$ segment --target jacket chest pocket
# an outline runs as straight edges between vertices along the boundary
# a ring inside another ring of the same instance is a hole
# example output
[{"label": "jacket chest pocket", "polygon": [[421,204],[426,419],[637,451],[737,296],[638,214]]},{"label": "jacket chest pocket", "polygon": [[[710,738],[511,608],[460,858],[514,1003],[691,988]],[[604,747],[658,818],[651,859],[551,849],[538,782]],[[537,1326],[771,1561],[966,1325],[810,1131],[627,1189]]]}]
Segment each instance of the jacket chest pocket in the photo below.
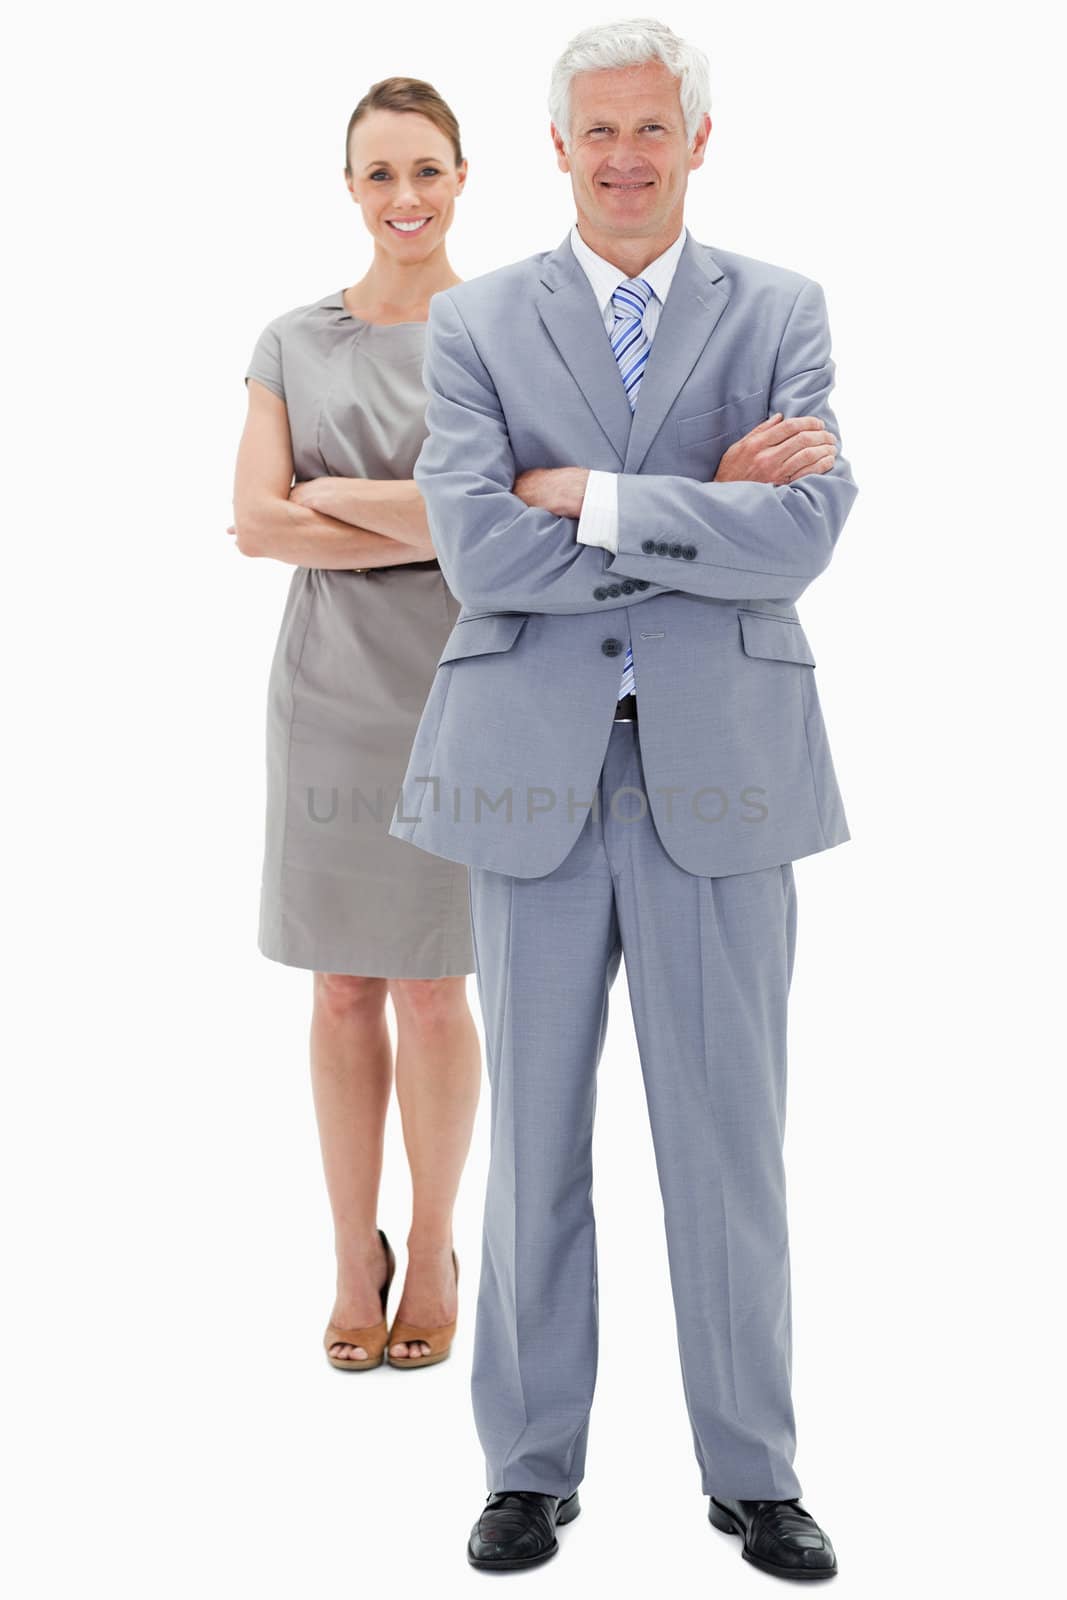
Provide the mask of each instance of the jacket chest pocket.
[{"label": "jacket chest pocket", "polygon": [[702,446],[712,442],[720,442],[723,449],[732,438],[741,436],[767,417],[768,409],[765,393],[761,390],[710,410],[677,419],[678,442],[684,448]]}]

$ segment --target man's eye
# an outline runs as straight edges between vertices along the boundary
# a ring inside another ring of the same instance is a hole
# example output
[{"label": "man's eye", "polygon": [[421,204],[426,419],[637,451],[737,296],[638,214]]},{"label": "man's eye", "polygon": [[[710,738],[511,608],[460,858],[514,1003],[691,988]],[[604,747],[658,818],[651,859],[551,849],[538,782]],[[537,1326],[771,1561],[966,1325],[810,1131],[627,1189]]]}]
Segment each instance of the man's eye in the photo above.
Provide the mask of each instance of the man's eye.
[{"label": "man's eye", "polygon": [[662,131],[663,125],[657,124],[648,124],[644,127],[658,131]]}]

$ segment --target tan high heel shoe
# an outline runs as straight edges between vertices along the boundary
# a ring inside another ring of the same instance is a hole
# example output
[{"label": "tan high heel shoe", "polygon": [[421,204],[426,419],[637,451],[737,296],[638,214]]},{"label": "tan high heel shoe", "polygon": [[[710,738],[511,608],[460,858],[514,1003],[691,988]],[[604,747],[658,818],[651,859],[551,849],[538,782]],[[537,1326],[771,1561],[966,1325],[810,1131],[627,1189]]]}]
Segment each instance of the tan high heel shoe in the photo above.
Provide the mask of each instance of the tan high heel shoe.
[{"label": "tan high heel shoe", "polygon": [[[423,1367],[441,1362],[449,1357],[457,1321],[434,1328],[426,1328],[395,1320],[386,1340],[386,1361],[396,1369]],[[410,1344],[417,1341],[427,1342],[430,1346],[430,1353],[414,1357],[393,1358],[390,1352],[393,1345],[401,1342]],[[459,1265],[455,1250],[452,1254],[457,1290],[458,1291]]]},{"label": "tan high heel shoe", "polygon": [[[395,1255],[383,1231],[379,1229],[379,1237],[385,1249],[387,1264],[387,1275],[380,1292],[382,1320],[373,1326],[356,1329],[342,1329],[332,1322],[328,1324],[324,1337],[324,1343],[329,1363],[338,1370],[347,1371],[367,1370],[382,1365],[388,1338],[386,1316],[387,1300],[396,1267]],[[339,1357],[332,1354],[332,1348],[337,1345],[357,1346],[367,1351],[366,1359]]]}]

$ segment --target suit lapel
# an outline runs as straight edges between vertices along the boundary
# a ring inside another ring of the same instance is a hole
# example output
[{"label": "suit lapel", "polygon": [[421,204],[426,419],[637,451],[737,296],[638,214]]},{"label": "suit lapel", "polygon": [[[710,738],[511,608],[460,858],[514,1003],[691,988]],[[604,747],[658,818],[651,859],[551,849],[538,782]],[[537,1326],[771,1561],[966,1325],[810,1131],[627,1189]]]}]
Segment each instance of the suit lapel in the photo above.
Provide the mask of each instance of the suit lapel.
[{"label": "suit lapel", "polygon": [[561,246],[546,256],[542,266],[542,283],[536,298],[538,312],[561,356],[581,390],[595,418],[615,450],[621,466],[627,452],[633,418],[596,299],[588,279],[574,255],[568,234]]},{"label": "suit lapel", "polygon": [[[641,384],[624,461],[625,472],[638,472],[665,418],[699,358],[729,300],[723,273],[705,246],[697,244],[688,232],[660,317]],[[609,361],[616,367],[609,348]]]}]

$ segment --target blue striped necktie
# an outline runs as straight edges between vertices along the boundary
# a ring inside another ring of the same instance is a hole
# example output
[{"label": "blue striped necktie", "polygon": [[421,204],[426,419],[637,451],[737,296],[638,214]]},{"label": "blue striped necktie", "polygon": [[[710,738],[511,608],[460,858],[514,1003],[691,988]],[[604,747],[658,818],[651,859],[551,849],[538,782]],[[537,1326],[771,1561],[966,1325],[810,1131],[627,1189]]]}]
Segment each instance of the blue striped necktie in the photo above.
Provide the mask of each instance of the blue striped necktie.
[{"label": "blue striped necktie", "polygon": [[[631,412],[635,409],[638,394],[652,344],[643,327],[644,313],[654,293],[651,285],[642,278],[621,281],[612,296],[615,320],[611,335],[612,348],[626,392]],[[635,689],[632,649],[628,644],[619,694],[620,699]]]}]

